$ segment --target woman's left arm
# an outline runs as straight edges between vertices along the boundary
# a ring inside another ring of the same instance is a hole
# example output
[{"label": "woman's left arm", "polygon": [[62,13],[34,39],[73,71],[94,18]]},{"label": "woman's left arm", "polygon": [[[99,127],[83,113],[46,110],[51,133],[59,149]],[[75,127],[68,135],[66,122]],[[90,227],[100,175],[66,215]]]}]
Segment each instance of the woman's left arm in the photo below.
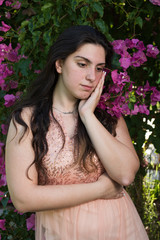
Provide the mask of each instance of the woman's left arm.
[{"label": "woman's left arm", "polygon": [[82,121],[84,125],[93,144],[97,154],[105,169],[109,176],[115,181],[124,186],[126,186],[132,183],[135,177],[135,175],[139,167],[139,160],[131,140],[126,124],[122,116],[118,121],[116,129],[116,137],[113,137],[99,121],[94,114],[94,110],[99,100],[102,91],[104,79],[104,74],[102,78],[98,84],[95,90],[87,100],[81,100],[79,107],[79,113]]}]

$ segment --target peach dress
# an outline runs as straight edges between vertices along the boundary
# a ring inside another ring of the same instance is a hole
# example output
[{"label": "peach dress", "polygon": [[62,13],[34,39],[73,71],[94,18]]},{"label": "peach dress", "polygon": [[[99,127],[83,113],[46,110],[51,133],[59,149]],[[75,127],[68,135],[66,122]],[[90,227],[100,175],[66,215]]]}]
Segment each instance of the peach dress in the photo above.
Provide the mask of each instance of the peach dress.
[{"label": "peach dress", "polygon": [[[36,212],[36,240],[148,240],[146,232],[135,207],[129,195],[125,191],[125,196],[118,199],[105,200],[101,199],[93,201],[73,207],[55,210]],[[95,155],[93,160],[97,168],[93,171],[89,173],[83,169],[73,164],[74,162],[73,152],[74,148],[74,135],[76,134],[77,118],[77,114],[63,114],[54,109],[54,115],[62,127],[65,137],[65,142],[63,147],[63,139],[61,130],[55,121],[51,117],[51,122],[49,130],[47,134],[47,139],[49,148],[48,152],[43,161],[44,166],[47,171],[47,184],[57,185],[72,184],[95,182],[104,171],[103,167],[97,156]],[[42,177],[40,184],[44,181]]]}]

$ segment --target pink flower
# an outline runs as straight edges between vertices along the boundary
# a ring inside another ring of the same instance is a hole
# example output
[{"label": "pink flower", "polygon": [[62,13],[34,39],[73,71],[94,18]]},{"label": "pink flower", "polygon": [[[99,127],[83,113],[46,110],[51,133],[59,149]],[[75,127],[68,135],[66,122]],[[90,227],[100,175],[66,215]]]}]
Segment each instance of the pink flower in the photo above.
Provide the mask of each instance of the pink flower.
[{"label": "pink flower", "polygon": [[5,16],[8,20],[9,18],[10,20],[11,16],[10,12],[5,12]]},{"label": "pink flower", "polygon": [[13,211],[19,214],[19,215],[23,215],[24,214],[20,212],[16,209]]},{"label": "pink flower", "polygon": [[34,73],[40,74],[41,72],[41,70],[35,70]]},{"label": "pink flower", "polygon": [[119,61],[121,65],[121,68],[122,66],[125,70],[126,69],[131,65],[131,61],[130,58],[124,57],[123,57],[119,59]]},{"label": "pink flower", "polygon": [[131,110],[131,115],[137,115],[138,111],[139,113],[139,108],[137,104],[136,105],[135,103],[134,108],[135,109]]},{"label": "pink flower", "polygon": [[4,143],[0,142],[0,156],[2,156],[3,150],[2,149],[4,145]]},{"label": "pink flower", "polygon": [[0,27],[0,31],[6,32],[10,30],[12,28],[10,26],[4,23],[4,21],[0,22],[2,23],[2,27]]},{"label": "pink flower", "polygon": [[10,6],[12,3],[12,1],[5,1],[6,6]]},{"label": "pink flower", "polygon": [[123,114],[128,115],[130,114],[130,110],[127,103],[126,103],[122,105],[121,110]]},{"label": "pink flower", "polygon": [[19,9],[21,7],[21,3],[19,1],[15,1],[12,5],[12,8],[15,9]]},{"label": "pink flower", "polygon": [[27,219],[26,220],[27,229],[29,232],[30,229],[35,230],[35,214],[31,214],[31,216]]},{"label": "pink flower", "polygon": [[104,110],[107,108],[106,103],[109,98],[110,100],[110,94],[108,93],[103,93],[105,94],[101,95],[100,100],[97,106],[98,107]]},{"label": "pink flower", "polygon": [[121,84],[123,85],[123,83],[131,81],[130,80],[130,79],[127,73],[128,72],[120,72],[120,74],[118,74],[118,70],[116,70],[118,69],[114,70],[111,72],[111,76],[114,83],[118,85],[122,85]]},{"label": "pink flower", "polygon": [[9,126],[5,124],[1,124],[2,133],[3,135],[7,135],[8,127]]},{"label": "pink flower", "polygon": [[152,94],[151,97],[151,103],[152,105],[156,105],[157,102],[160,101],[160,92],[156,89],[154,89]]},{"label": "pink flower", "polygon": [[158,0],[149,0],[152,4],[160,6],[160,1]]},{"label": "pink flower", "polygon": [[4,38],[0,36],[0,42],[4,40]]},{"label": "pink flower", "polygon": [[144,95],[142,96],[145,97],[144,88],[141,86],[139,86],[136,91],[136,93],[140,96]]},{"label": "pink flower", "polygon": [[151,88],[148,81],[147,81],[144,87],[144,91],[146,92],[151,90]]},{"label": "pink flower", "polygon": [[148,110],[146,105],[144,103],[143,105],[139,105],[139,112],[143,114],[149,115],[149,110]]},{"label": "pink flower", "polygon": [[119,106],[115,106],[115,104],[112,108],[108,107],[107,108],[107,112],[112,116],[114,116],[115,115],[118,119],[121,115],[121,108]]},{"label": "pink flower", "polygon": [[18,44],[17,47],[14,49],[12,49],[11,42],[8,47],[9,47],[9,50],[7,52],[6,57],[9,61],[14,62],[16,62],[20,60],[20,56],[18,55],[18,51],[20,47],[19,46]]},{"label": "pink flower", "polygon": [[156,58],[159,53],[159,51],[157,47],[152,45],[153,44],[148,44],[147,47],[147,51],[146,55],[149,57]]},{"label": "pink flower", "polygon": [[15,96],[12,94],[6,94],[4,97],[5,101],[4,105],[7,107],[8,107],[12,106],[15,102],[16,100],[16,96]]},{"label": "pink flower", "polygon": [[123,55],[124,51],[126,51],[127,47],[126,49],[125,41],[123,40],[116,40],[112,42],[113,48],[116,53],[121,55],[122,53]]},{"label": "pink flower", "polygon": [[2,174],[0,180],[0,187],[5,186],[7,185],[6,176],[5,174]]},{"label": "pink flower", "polygon": [[18,86],[18,82],[11,80],[9,83],[9,84],[11,88],[12,89],[16,89]]},{"label": "pink flower", "polygon": [[147,61],[147,59],[144,53],[145,52],[138,50],[140,51],[138,51],[133,54],[132,61],[131,62],[134,67],[138,67],[142,65],[143,63]]},{"label": "pink flower", "polygon": [[4,0],[0,0],[0,6],[3,4]]},{"label": "pink flower", "polygon": [[145,48],[147,47],[145,47],[143,42],[141,41],[139,41],[136,47],[137,49],[142,51],[147,49]]},{"label": "pink flower", "polygon": [[3,219],[0,219],[0,227],[2,230],[6,230],[5,225],[5,221],[7,220]]}]

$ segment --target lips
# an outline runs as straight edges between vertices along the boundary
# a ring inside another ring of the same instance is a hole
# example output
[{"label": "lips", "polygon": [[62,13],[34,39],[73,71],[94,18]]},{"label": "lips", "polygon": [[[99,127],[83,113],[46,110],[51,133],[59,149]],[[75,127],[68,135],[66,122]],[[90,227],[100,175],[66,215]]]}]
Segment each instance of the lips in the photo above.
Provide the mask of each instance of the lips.
[{"label": "lips", "polygon": [[84,85],[81,84],[82,88],[88,91],[90,91],[94,88],[92,86]]}]

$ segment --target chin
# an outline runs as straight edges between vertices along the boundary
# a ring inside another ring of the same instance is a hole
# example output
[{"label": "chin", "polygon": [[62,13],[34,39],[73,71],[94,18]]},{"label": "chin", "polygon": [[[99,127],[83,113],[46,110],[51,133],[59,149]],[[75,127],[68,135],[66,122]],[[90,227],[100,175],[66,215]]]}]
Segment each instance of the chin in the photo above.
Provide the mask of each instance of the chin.
[{"label": "chin", "polygon": [[89,94],[85,94],[79,97],[79,100],[86,100],[90,97],[91,93],[87,93]]}]

